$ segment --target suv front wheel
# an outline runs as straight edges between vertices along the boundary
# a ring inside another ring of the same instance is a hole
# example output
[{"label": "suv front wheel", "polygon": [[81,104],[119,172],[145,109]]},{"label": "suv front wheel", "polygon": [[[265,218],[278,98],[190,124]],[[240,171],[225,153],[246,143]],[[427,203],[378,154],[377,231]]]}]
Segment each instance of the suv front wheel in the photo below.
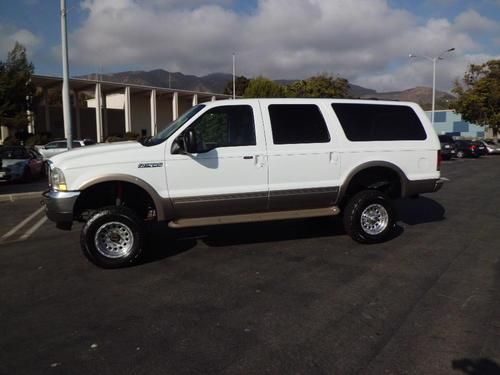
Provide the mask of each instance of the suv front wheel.
[{"label": "suv front wheel", "polygon": [[127,207],[115,206],[109,206],[98,210],[85,224],[82,229],[80,242],[82,250],[85,255],[90,261],[98,266],[105,268],[117,268],[133,264],[138,260],[143,251],[144,235],[143,221],[131,210]]},{"label": "suv front wheel", "polygon": [[356,241],[362,243],[375,243],[382,242],[387,239],[394,229],[396,220],[395,215],[395,211],[389,198],[382,192],[375,190],[365,190],[358,193],[351,198],[344,209],[343,221],[346,232]]}]

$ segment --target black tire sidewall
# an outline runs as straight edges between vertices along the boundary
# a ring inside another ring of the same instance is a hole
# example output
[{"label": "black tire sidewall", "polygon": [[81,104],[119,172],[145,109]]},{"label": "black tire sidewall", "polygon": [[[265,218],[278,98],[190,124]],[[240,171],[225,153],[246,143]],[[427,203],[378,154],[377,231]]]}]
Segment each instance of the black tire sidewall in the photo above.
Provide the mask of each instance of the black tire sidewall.
[{"label": "black tire sidewall", "polygon": [[[103,208],[94,214],[85,224],[82,229],[80,240],[82,250],[84,254],[91,262],[100,267],[105,268],[116,268],[128,266],[137,262],[143,252],[144,238],[144,229],[141,221],[133,211],[124,207],[117,207],[113,206]],[[95,235],[98,229],[104,224],[113,221],[122,223],[131,229],[134,239],[134,243],[130,252],[126,257],[116,258],[110,258],[105,256],[98,251],[95,244]]]},{"label": "black tire sidewall", "polygon": [[[385,241],[391,234],[394,229],[396,221],[396,213],[389,198],[382,192],[374,190],[366,190],[360,192],[353,196],[346,206],[344,213],[344,227],[347,233],[356,241],[362,243],[377,243]],[[388,222],[386,227],[381,233],[374,235],[365,232],[361,225],[361,215],[365,208],[372,204],[380,204],[387,211],[388,217]]]}]

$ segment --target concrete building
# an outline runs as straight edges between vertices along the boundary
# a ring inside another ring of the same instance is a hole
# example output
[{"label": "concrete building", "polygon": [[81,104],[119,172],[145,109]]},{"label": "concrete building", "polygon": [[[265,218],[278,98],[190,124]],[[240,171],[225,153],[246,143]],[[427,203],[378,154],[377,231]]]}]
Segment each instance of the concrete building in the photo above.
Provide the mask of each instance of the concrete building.
[{"label": "concrete building", "polygon": [[[101,142],[105,141],[108,136],[122,135],[128,132],[146,136],[154,135],[181,114],[192,106],[202,102],[220,99],[231,99],[230,95],[192,91],[86,79],[70,78],[72,130],[73,138],[88,138]],[[64,138],[64,127],[61,102],[62,78],[38,75],[33,75],[32,81],[36,87],[41,99],[32,115],[31,131],[35,133],[49,132],[53,138]],[[2,142],[9,134],[8,129],[3,126],[0,133]]]}]

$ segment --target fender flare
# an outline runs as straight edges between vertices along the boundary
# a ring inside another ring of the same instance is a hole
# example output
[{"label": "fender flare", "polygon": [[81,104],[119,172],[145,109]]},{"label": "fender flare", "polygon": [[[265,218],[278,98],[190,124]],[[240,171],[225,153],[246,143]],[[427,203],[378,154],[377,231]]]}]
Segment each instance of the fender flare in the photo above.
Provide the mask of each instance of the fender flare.
[{"label": "fender flare", "polygon": [[80,186],[78,190],[82,191],[100,183],[121,181],[133,184],[141,188],[149,194],[155,206],[158,221],[164,221],[168,218],[167,212],[172,212],[173,208],[170,199],[166,199],[159,196],[155,189],[147,182],[135,176],[124,174],[110,174],[88,180],[82,184]]},{"label": "fender flare", "polygon": [[337,202],[340,202],[344,197],[346,193],[348,187],[352,180],[358,173],[370,168],[375,167],[381,167],[390,169],[396,173],[399,177],[401,186],[401,197],[407,196],[406,195],[408,180],[404,172],[396,165],[390,162],[384,161],[371,161],[359,165],[349,172],[349,173],[341,185],[340,188],[338,197]]}]

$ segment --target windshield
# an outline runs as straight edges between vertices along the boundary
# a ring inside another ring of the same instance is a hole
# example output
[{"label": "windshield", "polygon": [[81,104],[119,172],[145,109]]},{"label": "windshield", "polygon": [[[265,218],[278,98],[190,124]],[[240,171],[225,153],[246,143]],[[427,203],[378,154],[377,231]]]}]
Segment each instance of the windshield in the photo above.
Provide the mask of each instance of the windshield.
[{"label": "windshield", "polygon": [[144,145],[149,146],[156,145],[166,140],[175,132],[194,116],[202,109],[206,106],[201,104],[193,107],[189,110],[183,114],[177,119],[169,124],[160,132],[143,143]]}]

